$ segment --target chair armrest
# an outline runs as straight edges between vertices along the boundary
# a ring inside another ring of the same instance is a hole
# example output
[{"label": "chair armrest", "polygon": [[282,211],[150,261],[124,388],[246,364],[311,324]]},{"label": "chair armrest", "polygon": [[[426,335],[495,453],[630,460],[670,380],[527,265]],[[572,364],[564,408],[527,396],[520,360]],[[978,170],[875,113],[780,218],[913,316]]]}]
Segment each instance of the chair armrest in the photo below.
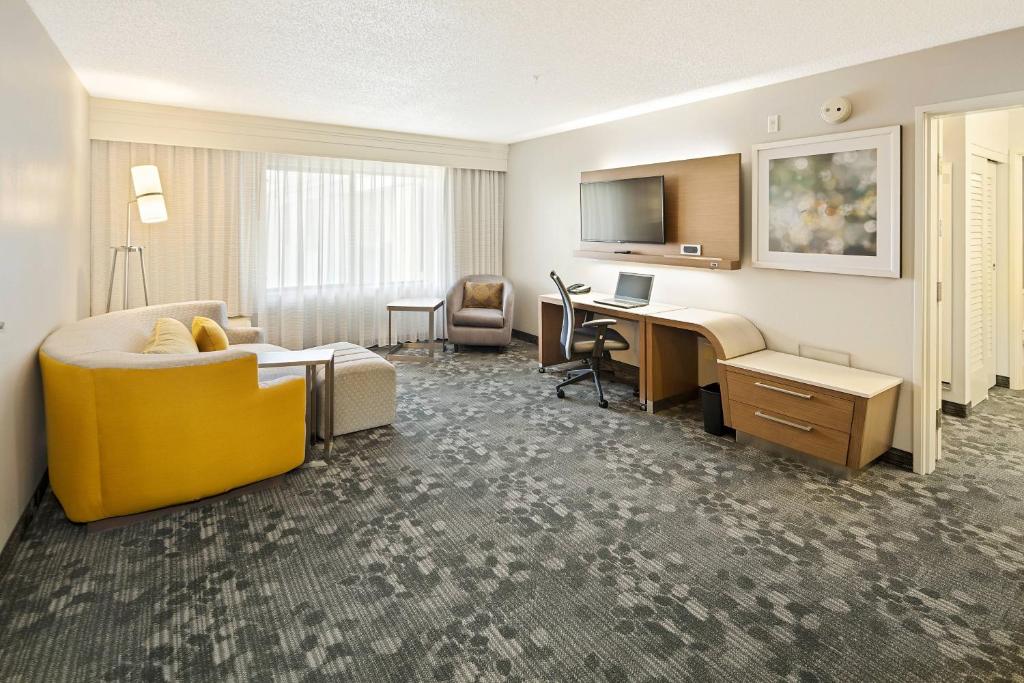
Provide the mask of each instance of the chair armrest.
[{"label": "chair armrest", "polygon": [[226,327],[224,330],[230,344],[238,344],[265,343],[265,332],[263,328],[257,327]]},{"label": "chair armrest", "polygon": [[604,318],[600,318],[602,319],[597,319],[586,321],[581,325],[584,327],[598,327],[615,325],[618,321],[614,319]]}]

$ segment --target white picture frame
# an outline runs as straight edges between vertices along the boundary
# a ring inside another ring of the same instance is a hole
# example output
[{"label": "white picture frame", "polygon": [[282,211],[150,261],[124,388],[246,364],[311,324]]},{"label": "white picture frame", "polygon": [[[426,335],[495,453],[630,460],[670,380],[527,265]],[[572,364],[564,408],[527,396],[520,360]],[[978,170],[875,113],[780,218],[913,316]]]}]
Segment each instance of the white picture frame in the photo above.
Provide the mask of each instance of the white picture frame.
[{"label": "white picture frame", "polygon": [[[892,278],[901,277],[900,221],[901,149],[901,126],[884,127],[753,145],[752,176],[752,263],[754,267]],[[876,213],[872,227],[875,231],[874,254],[856,255],[846,253],[800,252],[783,249],[772,250],[770,236],[772,209],[778,222],[779,208],[790,211],[799,210],[796,206],[785,206],[785,200],[776,199],[776,205],[771,204],[770,186],[772,161],[867,150],[875,150],[875,174],[873,180],[876,193]]]}]

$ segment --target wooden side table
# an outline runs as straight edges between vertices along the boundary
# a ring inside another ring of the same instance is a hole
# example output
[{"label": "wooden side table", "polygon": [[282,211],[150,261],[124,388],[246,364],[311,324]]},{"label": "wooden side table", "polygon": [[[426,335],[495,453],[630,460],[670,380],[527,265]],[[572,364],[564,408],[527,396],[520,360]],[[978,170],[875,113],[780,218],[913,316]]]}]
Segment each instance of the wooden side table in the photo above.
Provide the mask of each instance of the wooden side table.
[{"label": "wooden side table", "polygon": [[[256,354],[258,367],[263,368],[300,366],[305,368],[307,407],[306,421],[307,425],[307,462],[315,444],[317,427],[322,417],[325,438],[323,449],[324,454],[329,454],[333,451],[334,419],[334,349],[309,349],[311,350],[261,352]],[[317,367],[322,365],[326,369],[322,401],[318,398],[316,388],[316,375]]]},{"label": "wooden side table", "polygon": [[[390,361],[405,361],[420,362],[434,359],[436,350],[439,345],[443,353],[446,349],[446,316],[444,312],[445,298],[436,298],[426,297],[403,299],[393,301],[387,304],[388,318],[388,344],[391,348],[386,357]],[[392,346],[392,312],[420,312],[428,314],[429,334],[432,338],[435,333],[435,314],[438,309],[442,309],[442,340],[440,344],[432,339],[426,342],[398,342]],[[397,354],[403,348],[429,348],[429,357]]]}]

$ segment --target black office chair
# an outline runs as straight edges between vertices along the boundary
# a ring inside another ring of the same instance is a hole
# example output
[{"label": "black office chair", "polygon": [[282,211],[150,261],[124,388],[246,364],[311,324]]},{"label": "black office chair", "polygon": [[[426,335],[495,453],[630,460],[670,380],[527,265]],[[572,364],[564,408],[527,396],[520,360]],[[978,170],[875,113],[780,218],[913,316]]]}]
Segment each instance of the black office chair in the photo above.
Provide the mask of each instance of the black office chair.
[{"label": "black office chair", "polygon": [[563,320],[560,340],[565,355],[568,360],[582,360],[584,367],[570,370],[567,379],[559,383],[556,387],[557,398],[565,398],[563,387],[592,377],[595,385],[598,397],[598,405],[602,408],[607,408],[609,403],[605,400],[601,380],[601,360],[605,357],[610,358],[610,351],[629,350],[629,343],[617,332],[609,327],[617,323],[614,319],[606,318],[585,320],[580,328],[575,326],[575,316],[569,293],[557,273],[552,271],[550,276],[558,288],[563,304]]}]

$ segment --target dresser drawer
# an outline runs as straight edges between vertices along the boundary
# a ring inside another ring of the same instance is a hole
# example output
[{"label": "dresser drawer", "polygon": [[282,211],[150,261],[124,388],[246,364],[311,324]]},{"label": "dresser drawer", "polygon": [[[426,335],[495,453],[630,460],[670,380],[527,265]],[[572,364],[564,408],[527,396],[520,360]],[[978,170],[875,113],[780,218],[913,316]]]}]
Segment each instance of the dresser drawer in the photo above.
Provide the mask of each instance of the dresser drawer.
[{"label": "dresser drawer", "polygon": [[756,407],[734,400],[732,393],[732,376],[730,373],[730,405],[732,426],[738,430],[819,458],[845,465],[850,437],[848,431],[841,431],[822,426],[762,407]]},{"label": "dresser drawer", "polygon": [[755,375],[738,372],[730,369],[727,374],[729,398],[748,405],[762,408],[769,412],[793,418],[800,422],[809,423],[847,433],[851,430],[854,402],[823,391],[816,387],[789,381],[781,381],[766,375]]}]

